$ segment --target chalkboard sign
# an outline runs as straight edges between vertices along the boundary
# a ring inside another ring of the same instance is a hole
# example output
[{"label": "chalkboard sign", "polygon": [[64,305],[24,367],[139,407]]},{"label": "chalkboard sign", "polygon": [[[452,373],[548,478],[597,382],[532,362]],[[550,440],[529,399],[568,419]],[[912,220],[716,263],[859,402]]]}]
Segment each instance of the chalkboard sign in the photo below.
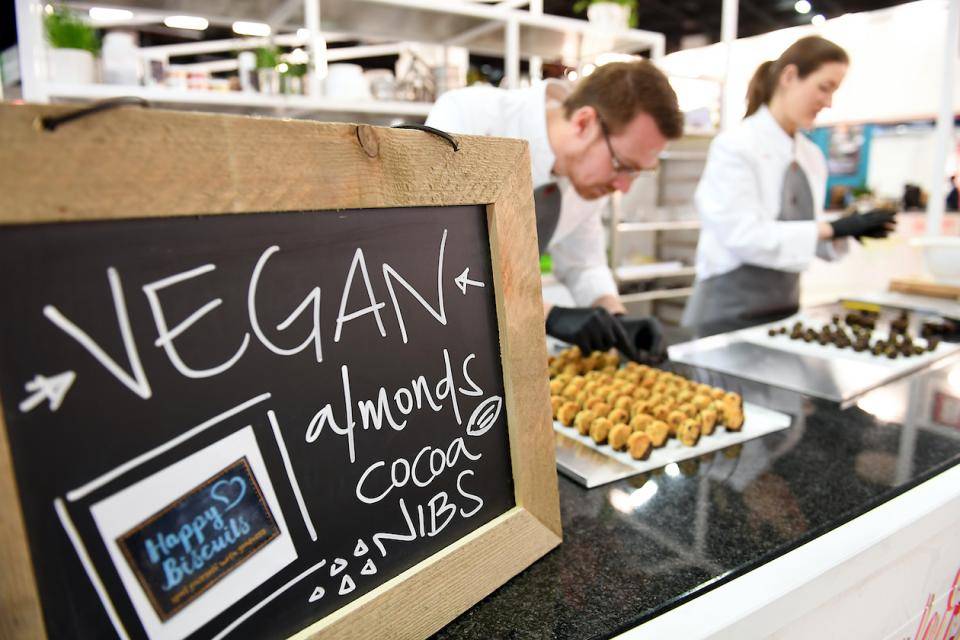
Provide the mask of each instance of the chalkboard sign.
[{"label": "chalkboard sign", "polygon": [[[315,637],[427,636],[560,542],[528,158],[520,142],[464,137],[457,151],[426,133],[340,125],[123,110],[102,113],[44,132],[32,124],[62,107],[0,107],[1,188],[7,194],[0,213],[0,386],[4,423],[0,433],[0,506],[15,514],[1,548],[12,575],[0,582],[4,623],[11,632],[39,635],[167,639],[244,637],[283,638],[304,630]],[[284,187],[271,172],[272,161],[286,166]]]}]

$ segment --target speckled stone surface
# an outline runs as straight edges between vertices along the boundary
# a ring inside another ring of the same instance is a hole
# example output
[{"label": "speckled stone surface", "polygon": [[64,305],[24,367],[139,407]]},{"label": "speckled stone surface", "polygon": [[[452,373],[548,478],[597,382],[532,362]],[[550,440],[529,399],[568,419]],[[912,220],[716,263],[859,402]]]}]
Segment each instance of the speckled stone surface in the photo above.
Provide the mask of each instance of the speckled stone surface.
[{"label": "speckled stone surface", "polygon": [[435,637],[439,639],[603,639],[636,626],[689,599],[718,586],[838,526],[960,462],[960,425],[941,424],[953,406],[953,421],[960,406],[960,356],[865,395],[853,406],[842,411],[836,404],[769,387],[709,376],[709,382],[740,389],[748,400],[792,415],[792,427],[667,469],[588,490],[561,476],[559,480],[564,543],[444,628]]}]

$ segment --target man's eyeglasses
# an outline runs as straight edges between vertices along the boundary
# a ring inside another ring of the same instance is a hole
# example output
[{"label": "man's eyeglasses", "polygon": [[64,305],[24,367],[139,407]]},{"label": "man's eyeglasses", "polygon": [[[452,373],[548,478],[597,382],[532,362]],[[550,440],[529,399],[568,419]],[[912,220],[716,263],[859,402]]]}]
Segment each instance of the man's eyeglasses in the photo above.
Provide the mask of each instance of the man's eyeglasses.
[{"label": "man's eyeglasses", "polygon": [[638,169],[624,162],[618,157],[613,148],[610,140],[608,127],[603,119],[598,115],[598,121],[600,125],[603,137],[610,153],[612,167],[617,174],[625,177],[634,178],[643,173],[647,173],[655,171],[655,169]]}]

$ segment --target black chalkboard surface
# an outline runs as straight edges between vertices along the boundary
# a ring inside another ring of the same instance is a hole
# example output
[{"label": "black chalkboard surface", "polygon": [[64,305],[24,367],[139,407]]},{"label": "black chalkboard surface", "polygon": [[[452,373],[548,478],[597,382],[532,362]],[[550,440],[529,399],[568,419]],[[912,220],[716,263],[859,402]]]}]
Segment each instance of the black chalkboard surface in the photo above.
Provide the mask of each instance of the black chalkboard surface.
[{"label": "black chalkboard surface", "polygon": [[0,227],[0,394],[47,633],[52,637],[207,638],[284,638],[355,599],[515,506],[486,212],[484,205],[183,217]]}]

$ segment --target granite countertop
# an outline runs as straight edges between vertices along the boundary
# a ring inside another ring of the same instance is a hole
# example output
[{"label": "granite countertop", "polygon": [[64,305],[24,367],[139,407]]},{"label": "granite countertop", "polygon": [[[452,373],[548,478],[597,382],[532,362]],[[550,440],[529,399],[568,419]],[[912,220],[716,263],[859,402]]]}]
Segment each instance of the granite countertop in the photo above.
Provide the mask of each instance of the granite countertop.
[{"label": "granite countertop", "polygon": [[791,428],[654,472],[588,490],[560,475],[559,484],[564,541],[561,545],[441,630],[437,639],[606,638],[633,627],[730,580],[842,524],[960,462],[960,359],[959,355],[863,396],[854,406],[842,411],[837,404],[770,387],[707,374],[712,383],[740,388],[746,400],[793,415]]}]

